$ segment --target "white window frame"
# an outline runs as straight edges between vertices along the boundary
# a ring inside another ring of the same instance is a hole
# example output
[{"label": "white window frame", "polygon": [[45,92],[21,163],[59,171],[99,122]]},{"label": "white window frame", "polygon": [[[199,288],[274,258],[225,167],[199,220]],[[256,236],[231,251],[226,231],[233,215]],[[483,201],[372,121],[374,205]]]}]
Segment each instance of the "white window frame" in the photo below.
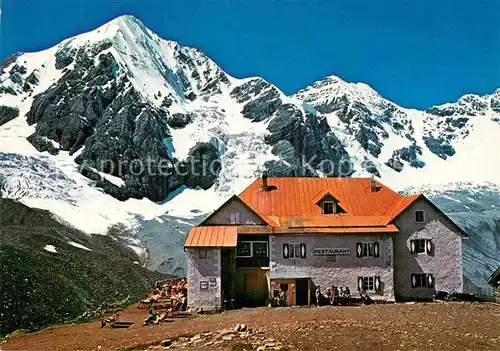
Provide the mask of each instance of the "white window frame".
[{"label": "white window frame", "polygon": [[[373,276],[364,276],[362,277],[363,281],[363,288],[365,291],[369,291],[372,292],[376,291],[375,288],[375,277]],[[370,278],[372,281],[372,289],[369,288],[370,284]],[[366,283],[367,288],[365,290],[365,279],[367,279],[367,285]]]},{"label": "white window frame", "polygon": [[[254,257],[254,252],[253,247],[254,243],[265,243],[266,245],[266,256],[264,257],[269,257],[269,245],[268,241],[251,241],[251,252],[252,256],[250,257]],[[263,257],[258,257],[261,258]]]},{"label": "white window frame", "polygon": [[[288,259],[301,259],[300,251],[300,247],[301,243],[288,243],[289,252]],[[294,248],[294,257],[291,256],[291,251],[290,249],[292,245]],[[298,250],[295,249],[298,248]]]},{"label": "white window frame", "polygon": [[[250,258],[254,257],[254,253],[253,244],[256,243],[265,243],[266,245],[266,255],[268,255],[264,257],[269,257],[269,245],[268,241],[239,241],[237,244],[237,245],[241,243],[249,243],[250,245],[250,255],[248,256],[244,256],[238,255],[238,252],[236,248],[236,257],[241,258]],[[261,258],[263,257],[258,257]]]},{"label": "white window frame", "polygon": [[[418,239],[410,239],[410,249],[413,242],[415,242],[415,250],[412,254],[421,255],[430,255],[430,251],[432,250],[432,244],[433,246],[432,239],[420,239],[416,238]],[[418,252],[417,249],[418,245],[416,243],[417,241],[423,242],[423,246],[424,250],[423,252]],[[430,242],[431,248],[431,250],[427,251],[427,246],[428,242]]]},{"label": "white window frame", "polygon": [[[337,207],[335,201],[323,201],[322,204],[322,214],[336,214],[337,212]],[[332,204],[332,213],[325,213],[325,204]]]},{"label": "white window frame", "polygon": [[[431,289],[432,287],[429,283],[428,276],[430,275],[435,279],[433,274],[427,273],[411,273],[410,276],[410,280],[412,276],[412,275],[419,276],[420,286],[411,287],[414,289]],[[422,286],[422,282],[425,282],[425,286]],[[410,287],[411,285],[413,283],[410,283]]]},{"label": "white window frame", "polygon": [[[413,242],[415,242],[415,254],[427,254],[426,243],[426,239],[412,239]],[[419,244],[416,243],[418,242],[423,242],[423,251],[419,252],[417,249],[419,248]]]},{"label": "white window frame", "polygon": [[243,258],[251,258],[253,253],[253,248],[252,241],[240,241],[236,243],[238,244],[236,245],[243,243],[249,243],[250,245],[250,255],[248,256],[243,256],[238,254],[238,250],[236,246],[236,257]]},{"label": "white window frame", "polygon": [[[423,210],[415,210],[414,213],[414,219],[415,223],[425,223],[425,211]],[[417,212],[422,212],[422,214],[423,220],[421,221],[417,221]]]},{"label": "white window frame", "polygon": [[231,212],[230,215],[230,224],[240,224],[240,212]]}]

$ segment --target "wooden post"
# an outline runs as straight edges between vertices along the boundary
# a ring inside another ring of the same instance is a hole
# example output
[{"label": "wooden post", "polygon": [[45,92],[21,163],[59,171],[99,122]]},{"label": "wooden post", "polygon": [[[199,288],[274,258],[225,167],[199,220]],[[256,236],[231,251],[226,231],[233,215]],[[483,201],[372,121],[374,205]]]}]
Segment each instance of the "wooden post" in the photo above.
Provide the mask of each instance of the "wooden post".
[{"label": "wooden post", "polygon": [[311,279],[308,279],[308,290],[307,294],[308,298],[308,306],[312,305],[311,304]]}]

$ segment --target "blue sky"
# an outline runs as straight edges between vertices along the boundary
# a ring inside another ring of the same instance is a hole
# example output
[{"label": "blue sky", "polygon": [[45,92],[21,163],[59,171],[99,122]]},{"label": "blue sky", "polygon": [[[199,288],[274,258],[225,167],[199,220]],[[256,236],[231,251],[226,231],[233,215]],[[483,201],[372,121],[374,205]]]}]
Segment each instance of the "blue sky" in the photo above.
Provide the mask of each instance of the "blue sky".
[{"label": "blue sky", "polygon": [[275,84],[286,93],[292,93],[325,76],[335,74],[348,81],[361,81],[370,85],[385,97],[405,107],[425,108],[431,105],[455,100],[461,95],[468,92],[483,94],[491,92],[500,85],[500,1],[462,0],[378,0],[238,0],[43,0],[0,0],[2,8],[0,40],[0,54],[2,58],[15,51],[37,51],[51,46],[66,38],[94,28],[122,14],[133,14],[163,38],[175,40],[182,44],[200,48],[227,72],[236,77],[261,76]]}]

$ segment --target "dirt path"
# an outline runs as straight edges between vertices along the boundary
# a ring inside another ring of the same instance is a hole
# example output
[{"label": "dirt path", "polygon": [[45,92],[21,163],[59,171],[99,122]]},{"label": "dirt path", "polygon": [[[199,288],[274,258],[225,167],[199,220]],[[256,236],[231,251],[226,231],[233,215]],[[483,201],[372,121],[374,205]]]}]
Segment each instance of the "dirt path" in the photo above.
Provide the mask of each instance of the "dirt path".
[{"label": "dirt path", "polygon": [[[123,311],[119,320],[135,322],[129,329],[120,329],[100,328],[100,322],[60,326],[30,334],[15,336],[6,341],[0,343],[0,351],[23,350],[55,351],[62,350],[104,350],[147,349],[149,345],[159,344],[162,340],[183,337],[190,337],[197,334],[231,328],[241,322],[256,330],[260,331],[262,338],[272,338],[280,342],[290,350],[416,350],[500,350],[500,305],[489,303],[423,303],[421,304],[397,304],[351,307],[293,308],[274,309],[264,308],[235,310],[216,315],[210,315],[177,319],[173,322],[160,325],[141,327],[146,311],[132,308]],[[243,350],[242,342],[234,340],[223,344],[207,346],[200,345],[200,350]]]}]

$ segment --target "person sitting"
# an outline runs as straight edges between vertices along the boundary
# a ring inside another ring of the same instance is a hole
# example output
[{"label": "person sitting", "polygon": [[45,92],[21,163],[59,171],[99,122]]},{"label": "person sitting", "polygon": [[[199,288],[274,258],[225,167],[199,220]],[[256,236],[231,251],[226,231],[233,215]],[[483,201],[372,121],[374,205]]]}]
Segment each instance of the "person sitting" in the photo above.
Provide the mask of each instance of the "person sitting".
[{"label": "person sitting", "polygon": [[344,300],[348,303],[346,304],[350,305],[350,301],[351,295],[350,290],[348,286],[346,286],[346,288],[344,290]]},{"label": "person sitting", "polygon": [[279,294],[279,306],[282,307],[286,307],[287,305],[286,296],[286,292],[282,290]]},{"label": "person sitting", "polygon": [[344,292],[343,287],[340,287],[338,291],[339,301],[339,305],[343,305],[344,299]]},{"label": "person sitting", "polygon": [[166,320],[167,316],[168,318],[168,314],[167,312],[163,312],[158,316],[157,323],[163,322],[162,321]]},{"label": "person sitting", "polygon": [[369,305],[373,303],[373,301],[368,295],[365,290],[361,289],[360,292],[361,299],[362,301],[365,305]]},{"label": "person sitting", "polygon": [[156,312],[152,310],[149,310],[149,313],[147,317],[144,321],[143,325],[156,324],[158,321],[158,316]]},{"label": "person sitting", "polygon": [[333,304],[334,306],[338,305],[339,301],[339,291],[337,287],[335,285],[333,288]]}]

